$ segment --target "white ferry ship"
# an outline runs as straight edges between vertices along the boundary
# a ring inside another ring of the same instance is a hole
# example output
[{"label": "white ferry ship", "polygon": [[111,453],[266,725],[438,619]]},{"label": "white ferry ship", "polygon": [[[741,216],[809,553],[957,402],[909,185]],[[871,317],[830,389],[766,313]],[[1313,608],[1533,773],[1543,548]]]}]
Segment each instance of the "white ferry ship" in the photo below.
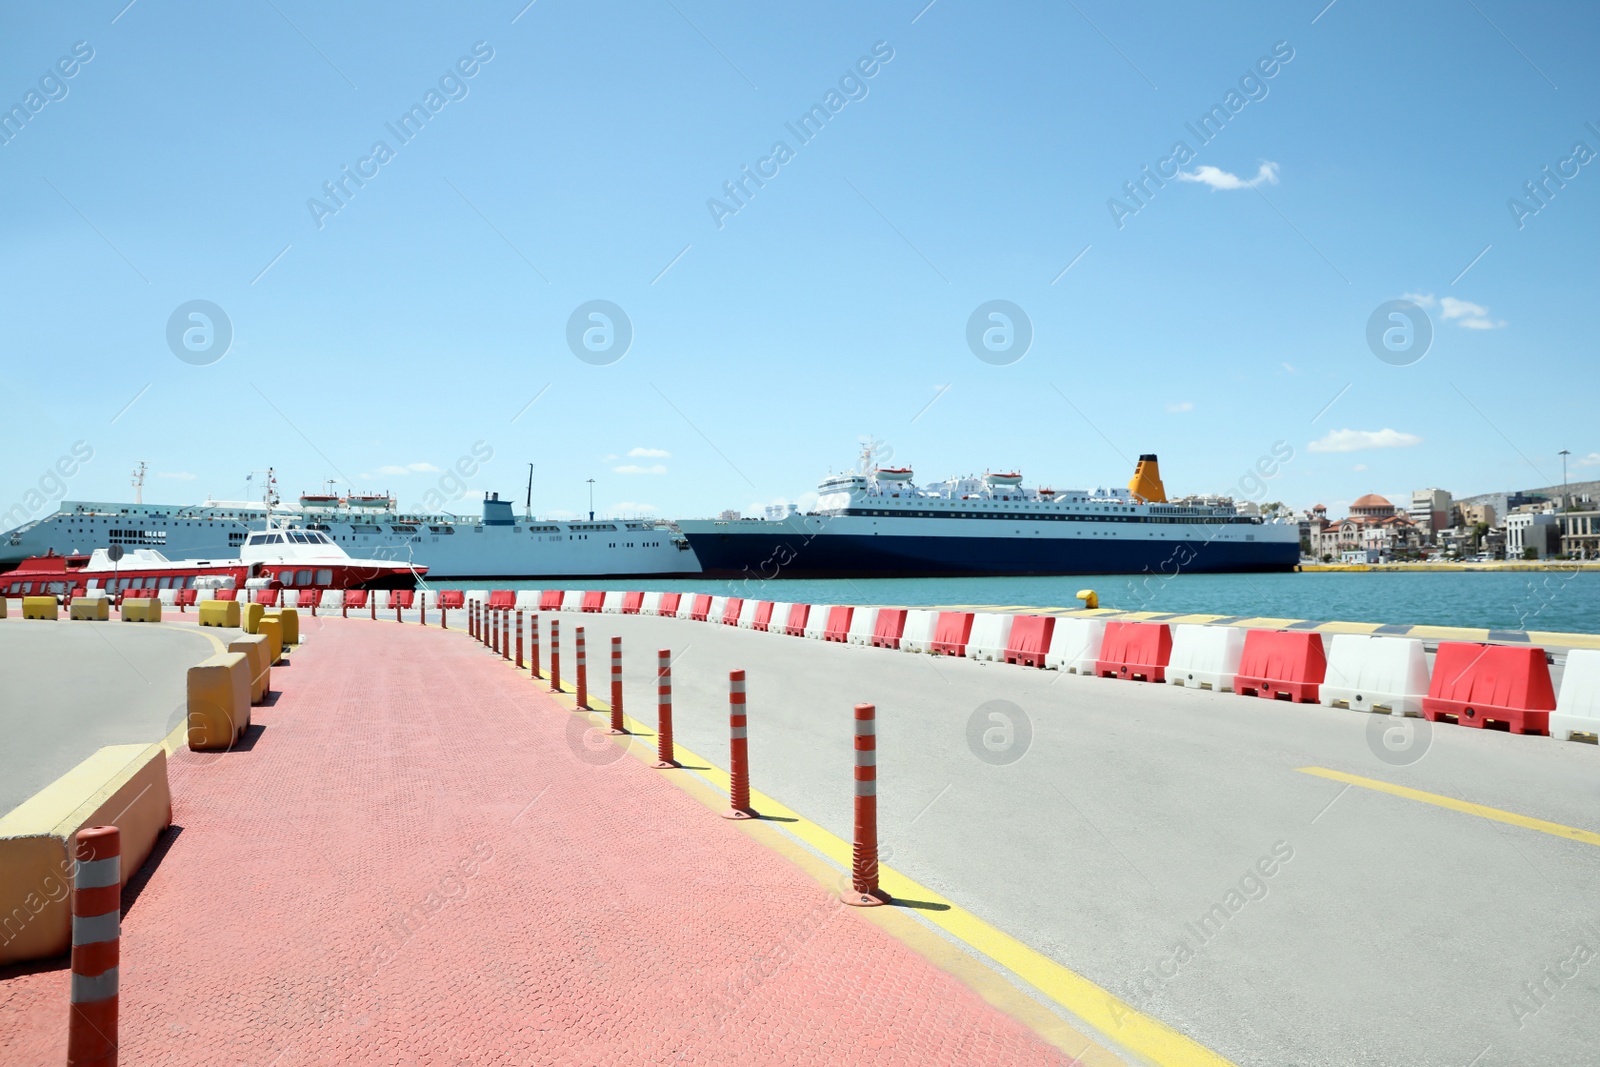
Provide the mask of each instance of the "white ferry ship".
[{"label": "white ferry ship", "polygon": [[924,577],[1139,573],[1161,574],[1292,570],[1299,560],[1299,534],[1296,522],[1267,519],[1226,497],[1167,501],[1155,454],[1142,455],[1127,491],[1025,488],[1021,472],[999,472],[915,486],[911,468],[872,467],[869,447],[857,471],[822,480],[815,510],[759,519],[679,520],[676,524],[687,539],[707,576],[767,580],[775,578]]},{"label": "white ferry ship", "polygon": [[[271,511],[277,522],[321,534],[351,556],[425,567],[429,580],[655,576],[693,576],[701,572],[688,543],[667,524],[649,519],[552,520],[514,514],[512,501],[486,493],[480,518],[400,512],[389,494],[318,494],[303,494],[297,504],[275,502]],[[157,550],[169,558],[236,559],[252,533],[265,530],[269,511],[263,502],[209,501],[194,506],[63,500],[56,512],[0,535],[0,570],[13,568],[32,556],[87,556],[110,545]]]}]

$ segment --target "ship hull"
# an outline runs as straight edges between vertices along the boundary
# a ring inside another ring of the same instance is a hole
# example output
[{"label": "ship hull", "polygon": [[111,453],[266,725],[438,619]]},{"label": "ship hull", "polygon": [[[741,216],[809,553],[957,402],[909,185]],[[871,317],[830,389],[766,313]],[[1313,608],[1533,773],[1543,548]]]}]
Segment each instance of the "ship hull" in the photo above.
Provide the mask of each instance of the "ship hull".
[{"label": "ship hull", "polygon": [[1299,541],[1162,539],[972,537],[826,533],[813,536],[787,531],[694,532],[684,531],[706,576],[724,578],[866,578],[979,577],[1111,574],[1246,573],[1293,571],[1299,560]]}]

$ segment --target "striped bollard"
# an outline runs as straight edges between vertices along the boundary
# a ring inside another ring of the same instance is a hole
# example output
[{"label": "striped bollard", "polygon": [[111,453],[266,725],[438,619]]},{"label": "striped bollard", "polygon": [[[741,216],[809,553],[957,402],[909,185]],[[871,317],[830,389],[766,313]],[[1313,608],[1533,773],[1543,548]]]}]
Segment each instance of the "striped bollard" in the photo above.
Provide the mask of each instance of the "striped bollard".
[{"label": "striped bollard", "polygon": [[499,643],[500,619],[500,613],[498,609],[490,607],[491,619],[489,648],[491,652],[497,652]]},{"label": "striped bollard", "polygon": [[393,591],[391,594],[391,603],[394,608],[397,623],[403,622],[400,603],[400,599]]},{"label": "striped bollard", "polygon": [[426,608],[427,594],[425,590],[418,595],[420,617],[419,620],[420,625],[427,626],[426,615]]},{"label": "striped bollard", "polygon": [[501,655],[504,660],[511,661],[511,609],[507,608],[502,610]]},{"label": "striped bollard", "polygon": [[448,629],[447,620],[447,608],[442,598],[439,603],[440,621],[440,629]]},{"label": "striped bollard", "polygon": [[622,664],[622,640],[620,636],[613,636],[611,640],[611,665],[610,724],[609,733],[614,735],[627,734],[623,720]]},{"label": "striped bollard", "polygon": [[863,908],[888,904],[891,898],[878,887],[878,852],[877,825],[875,705],[863,703],[855,705],[855,759],[854,838],[852,854],[851,889],[841,894],[842,903]]},{"label": "striped bollard", "polygon": [[589,710],[586,663],[585,628],[579,625],[575,632],[575,655],[576,659],[575,676],[576,697],[575,704],[575,710]]},{"label": "striped bollard", "polygon": [[537,679],[542,676],[540,664],[541,657],[540,648],[540,626],[539,615],[537,611],[530,614],[531,627],[530,634],[530,679]]},{"label": "striped bollard", "polygon": [[524,665],[523,646],[524,648],[523,612],[520,608],[516,610],[515,664],[518,670],[522,669]]},{"label": "striped bollard", "polygon": [[722,816],[731,819],[746,819],[755,817],[756,813],[751,809],[749,795],[745,674],[744,670],[734,670],[729,673],[730,755],[730,807]]},{"label": "striped bollard", "polygon": [[658,758],[653,767],[660,769],[677,768],[672,730],[672,714],[670,651],[661,648],[658,652]]},{"label": "striped bollard", "polygon": [[348,594],[349,590],[345,588],[341,606],[341,617],[347,619],[348,617]]},{"label": "striped bollard", "polygon": [[376,603],[377,601],[376,590],[370,590],[368,596],[370,614],[371,621],[376,621]]},{"label": "striped bollard", "polygon": [[76,864],[72,902],[72,933],[69,1025],[67,1059],[69,1067],[84,1065],[115,1067],[118,1057],[118,985],[120,946],[121,841],[117,826],[97,826],[81,829],[76,836],[75,852]]},{"label": "striped bollard", "polygon": [[559,619],[553,618],[551,622],[550,686],[549,692],[556,693],[561,692],[560,673],[560,662]]}]

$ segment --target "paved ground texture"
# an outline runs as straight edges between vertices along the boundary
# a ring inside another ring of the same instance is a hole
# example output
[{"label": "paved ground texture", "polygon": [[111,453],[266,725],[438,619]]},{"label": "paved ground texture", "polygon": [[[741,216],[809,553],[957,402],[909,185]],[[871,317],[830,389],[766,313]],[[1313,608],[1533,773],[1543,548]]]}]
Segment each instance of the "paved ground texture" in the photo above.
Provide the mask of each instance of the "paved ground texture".
[{"label": "paved ground texture", "polygon": [[[635,759],[596,759],[571,713],[461,635],[337,618],[308,624],[310,639],[274,677],[282,697],[258,712],[245,749],[218,755],[177,754],[171,767],[176,826],[152,875],[125,895],[121,985],[123,1064],[673,1064],[1063,1064],[1067,1058],[782,858]],[[57,964],[0,978],[0,1064],[63,1062],[68,974]]]}]

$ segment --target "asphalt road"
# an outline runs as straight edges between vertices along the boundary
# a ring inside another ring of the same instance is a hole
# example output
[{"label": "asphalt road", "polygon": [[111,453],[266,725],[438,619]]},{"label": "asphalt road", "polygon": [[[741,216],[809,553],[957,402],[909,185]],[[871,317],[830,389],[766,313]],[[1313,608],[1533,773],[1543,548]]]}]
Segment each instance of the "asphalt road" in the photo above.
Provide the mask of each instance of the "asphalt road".
[{"label": "asphalt road", "polygon": [[215,654],[211,641],[191,626],[23,620],[15,616],[0,621],[0,812],[7,812],[105,745],[160,741],[186,714],[186,669]]},{"label": "asphalt road", "polygon": [[1299,771],[1324,767],[1600,832],[1600,752],[1593,746],[1222,694],[854,647],[679,620],[561,613],[566,675],[571,677],[571,628],[585,625],[596,695],[606,696],[610,635],[622,635],[628,712],[653,723],[655,649],[674,651],[675,730],[681,743],[726,767],[728,669],[747,670],[752,784],[848,840],[851,830],[852,704],[868,700],[878,705],[880,820],[886,862],[1240,1065],[1481,1067],[1600,1064],[1600,895],[1600,847]]}]

